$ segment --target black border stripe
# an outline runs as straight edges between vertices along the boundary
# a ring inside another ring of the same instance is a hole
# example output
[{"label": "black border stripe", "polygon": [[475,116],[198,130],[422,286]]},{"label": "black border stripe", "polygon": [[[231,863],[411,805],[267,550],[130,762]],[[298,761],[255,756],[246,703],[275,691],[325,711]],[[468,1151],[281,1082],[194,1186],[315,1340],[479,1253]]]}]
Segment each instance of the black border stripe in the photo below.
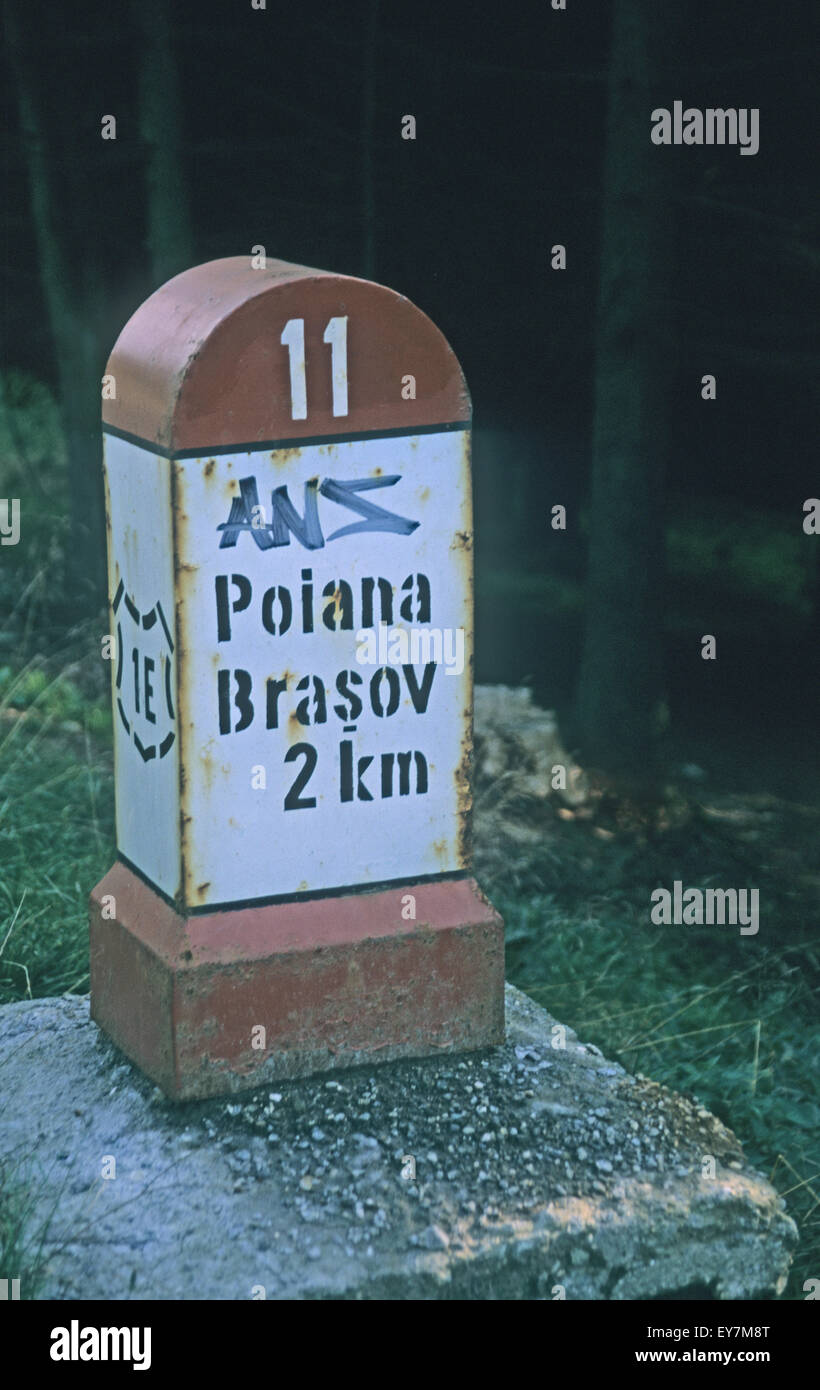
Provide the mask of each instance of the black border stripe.
[{"label": "black border stripe", "polygon": [[156,606],[170,649],[172,654],[174,650],[174,642],[171,636],[160,601],[158,599]]},{"label": "black border stripe", "polygon": [[183,906],[163,890],[128,857],[118,850],[117,859],[179,914],[188,917],[211,915],[249,908],[280,904],[304,902],[333,897],[379,892],[395,887],[464,880],[473,877],[473,870],[457,870],[445,873],[410,877],[406,875],[399,878],[371,883],[340,885],[321,890],[244,899],[201,906]]},{"label": "black border stripe", "polygon": [[172,696],[171,665],[170,660],[166,659],[165,664],[165,685],[166,701],[168,709],[168,713],[171,720],[175,720],[175,713]]},{"label": "black border stripe", "polygon": [[151,744],[144,746],[135,731],[133,737],[134,743],[144,762],[148,762],[156,757],[156,744]]},{"label": "black border stripe", "polygon": [[420,425],[413,427],[283,439],[237,443],[233,445],[176,450],[169,449],[108,424],[103,424],[103,433],[122,439],[158,456],[172,460],[192,458],[208,458],[223,455],[272,451],[280,449],[354,442],[385,438],[413,437],[418,435],[457,431],[470,429],[473,422],[469,419],[432,425]]}]

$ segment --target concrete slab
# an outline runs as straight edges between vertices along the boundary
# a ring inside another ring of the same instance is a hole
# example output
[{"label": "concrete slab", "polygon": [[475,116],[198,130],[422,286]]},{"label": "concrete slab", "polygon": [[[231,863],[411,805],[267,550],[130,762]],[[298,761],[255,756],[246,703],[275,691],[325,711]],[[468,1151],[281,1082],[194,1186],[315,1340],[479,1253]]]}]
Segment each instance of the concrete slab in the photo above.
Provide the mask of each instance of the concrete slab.
[{"label": "concrete slab", "polygon": [[[284,1083],[237,1098],[173,1104],[126,1060],[89,1019],[87,998],[46,999],[0,1008],[0,1160],[17,1160],[16,1174],[35,1193],[34,1226],[56,1206],[46,1242],[48,1269],[39,1297],[85,1299],[631,1299],[686,1294],[732,1299],[773,1296],[783,1288],[797,1233],[780,1197],[745,1161],[737,1140],[717,1119],[680,1096],[628,1073],[567,1031],[563,1049],[561,1026],[527,997],[507,986],[507,1043],[472,1055],[399,1062]],[[715,1178],[704,1176],[708,1156],[715,1158]]]}]

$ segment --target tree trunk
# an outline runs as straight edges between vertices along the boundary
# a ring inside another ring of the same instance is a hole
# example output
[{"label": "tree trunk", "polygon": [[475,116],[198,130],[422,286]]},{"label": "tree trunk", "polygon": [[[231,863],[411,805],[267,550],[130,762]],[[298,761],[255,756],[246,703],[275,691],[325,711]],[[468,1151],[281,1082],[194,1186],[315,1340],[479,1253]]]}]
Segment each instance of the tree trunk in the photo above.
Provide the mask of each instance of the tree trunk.
[{"label": "tree trunk", "polygon": [[140,39],[139,72],[139,110],[140,134],[146,149],[147,241],[153,276],[157,286],[191,266],[194,258],[188,190],[183,170],[179,81],[171,43],[171,29],[165,0],[134,0],[133,13]]},{"label": "tree trunk", "polygon": [[69,593],[79,613],[94,611],[105,597],[105,539],[101,457],[99,344],[96,333],[94,294],[88,288],[97,284],[93,274],[84,281],[85,296],[70,276],[56,211],[55,175],[48,148],[36,72],[24,40],[25,29],[13,0],[5,0],[4,13],[7,43],[15,78],[22,145],[26,162],[34,233],[43,294],[55,354],[61,411],[67,450],[71,534],[66,558]]},{"label": "tree trunk", "polygon": [[656,729],[662,691],[663,476],[664,472],[666,379],[672,340],[665,320],[669,298],[666,287],[671,256],[666,172],[670,152],[650,143],[651,85],[658,80],[661,41],[668,46],[668,25],[653,14],[654,0],[616,0],[613,17],[598,305],[586,622],[576,713],[584,763],[633,787],[652,784],[656,755]]},{"label": "tree trunk", "polygon": [[378,0],[367,0],[363,40],[362,123],[362,277],[373,280],[376,273],[376,237],[374,139],[378,17]]}]

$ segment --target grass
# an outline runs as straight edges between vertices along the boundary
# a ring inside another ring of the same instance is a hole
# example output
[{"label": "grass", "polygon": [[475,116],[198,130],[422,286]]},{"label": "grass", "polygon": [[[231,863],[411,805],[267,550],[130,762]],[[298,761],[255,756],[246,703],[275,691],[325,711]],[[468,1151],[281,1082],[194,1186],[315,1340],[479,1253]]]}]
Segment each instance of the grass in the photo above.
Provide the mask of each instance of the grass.
[{"label": "grass", "polygon": [[27,663],[15,676],[9,666],[0,671],[0,989],[0,1002],[88,990],[87,907],[89,891],[111,864],[115,851],[113,824],[113,780],[109,744],[100,737],[111,725],[101,697],[89,700],[70,673],[77,663],[53,674],[40,663]]},{"label": "grass", "polygon": [[55,1201],[45,1215],[38,1214],[38,1186],[30,1159],[0,1161],[0,1278],[9,1280],[9,1298],[12,1294],[12,1281],[20,1280],[19,1296],[21,1300],[31,1300],[37,1297],[46,1276],[49,1237],[57,1205]]},{"label": "grass", "polygon": [[45,385],[20,372],[0,373],[0,497],[20,499],[20,534],[18,544],[0,549],[0,665],[8,652],[28,657],[46,638],[61,637],[64,598],[69,505],[65,450],[57,404]]},{"label": "grass", "polygon": [[[628,1067],[697,1097],[736,1131],[754,1165],[771,1177],[801,1228],[801,1240],[786,1296],[803,1299],[803,1281],[820,1276],[820,1089],[815,993],[820,977],[816,932],[817,812],[782,805],[756,830],[751,801],[734,834],[731,821],[701,817],[648,844],[628,833],[591,826],[544,824],[535,842],[497,842],[479,861],[479,874],[508,923],[508,976],[557,1016]],[[0,651],[0,1003],[88,989],[87,906],[88,892],[109,868],[115,855],[109,699],[105,664],[98,653],[103,621],[69,631],[59,609],[66,512],[64,456],[54,404],[43,388],[20,375],[0,382],[0,496],[21,496],[24,526],[19,546],[2,551]],[[691,595],[695,582],[707,583],[712,601],[770,613],[800,618],[806,604],[806,550],[796,533],[750,515],[733,520],[710,505],[708,516],[678,513],[670,528],[671,623],[681,594],[682,621],[692,622]],[[759,938],[706,935],[695,950],[680,929],[649,927],[646,908],[651,887],[679,878],[696,885],[710,876],[715,884],[759,884],[767,923]],[[24,1163],[0,1166],[0,1277],[22,1277],[24,1297],[39,1288],[46,1228],[35,1223],[29,1167]],[[531,571],[499,567],[479,575],[486,596],[518,598],[528,616],[553,612],[578,621],[583,597],[576,581]]]},{"label": "grass", "polygon": [[[758,844],[734,837],[721,821],[685,826],[651,846],[617,835],[599,841],[587,827],[562,825],[516,861],[505,855],[486,863],[481,877],[508,923],[508,977],[563,1021],[633,1070],[696,1097],[737,1132],[752,1163],[772,1179],[801,1228],[801,1240],[786,1296],[803,1298],[802,1283],[820,1271],[820,1077],[816,1064],[818,1038],[814,994],[820,975],[820,947],[813,940],[805,900],[788,887],[796,861],[810,868],[801,839],[817,833],[811,816],[775,826],[765,820],[773,869],[760,869]],[[4,866],[0,905],[0,1002],[88,989],[87,894],[114,860],[113,789],[102,696],[88,700],[65,669],[47,679],[6,676],[0,701],[0,860]],[[764,923],[759,939],[703,928],[697,950],[673,928],[649,928],[645,910],[650,882],[702,882],[719,864],[723,883],[759,882]],[[36,1281],[42,1242],[24,1231],[30,1206],[16,1179],[0,1176],[0,1235],[30,1282]],[[777,941],[765,930],[773,915],[782,927]],[[780,862],[780,839],[794,857]]]},{"label": "grass", "polygon": [[[656,927],[649,924],[649,879],[670,883],[676,876],[691,884],[708,881],[709,853],[699,844],[700,872],[687,876],[672,836],[665,867],[663,845],[652,848],[649,873],[635,874],[644,854],[623,855],[614,841],[598,850],[598,873],[588,864],[588,879],[574,873],[577,846],[564,853],[560,836],[552,838],[550,861],[528,865],[551,891],[537,891],[518,865],[519,885],[493,885],[493,873],[483,879],[507,924],[507,976],[557,1017],[627,1067],[699,1100],[737,1133],[752,1164],[772,1180],[798,1225],[801,1238],[785,1297],[804,1299],[803,1284],[820,1270],[820,1082],[816,993],[820,972],[820,950],[812,917],[803,915],[770,877],[762,879],[760,938],[741,938],[736,929]],[[761,882],[759,872],[722,882]],[[724,846],[714,846],[713,860],[727,862]],[[587,839],[583,851],[595,860],[596,852]]]}]

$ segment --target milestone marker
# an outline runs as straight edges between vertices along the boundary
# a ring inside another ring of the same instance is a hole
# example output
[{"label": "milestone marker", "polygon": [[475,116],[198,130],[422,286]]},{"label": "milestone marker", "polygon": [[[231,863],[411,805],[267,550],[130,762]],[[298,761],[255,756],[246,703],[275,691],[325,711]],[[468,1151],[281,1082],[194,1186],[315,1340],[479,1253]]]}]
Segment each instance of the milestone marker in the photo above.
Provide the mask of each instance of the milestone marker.
[{"label": "milestone marker", "polygon": [[107,366],[117,394],[103,403],[113,695],[118,862],[91,895],[91,1014],[122,1049],[175,1098],[206,1096],[337,1066],[489,1046],[503,1039],[503,924],[469,875],[472,729],[472,539],[469,396],[459,364],[439,330],[405,298],[377,284],[276,261],[254,270],[248,258],[229,258],[190,269],[151,295],[123,329]]}]

